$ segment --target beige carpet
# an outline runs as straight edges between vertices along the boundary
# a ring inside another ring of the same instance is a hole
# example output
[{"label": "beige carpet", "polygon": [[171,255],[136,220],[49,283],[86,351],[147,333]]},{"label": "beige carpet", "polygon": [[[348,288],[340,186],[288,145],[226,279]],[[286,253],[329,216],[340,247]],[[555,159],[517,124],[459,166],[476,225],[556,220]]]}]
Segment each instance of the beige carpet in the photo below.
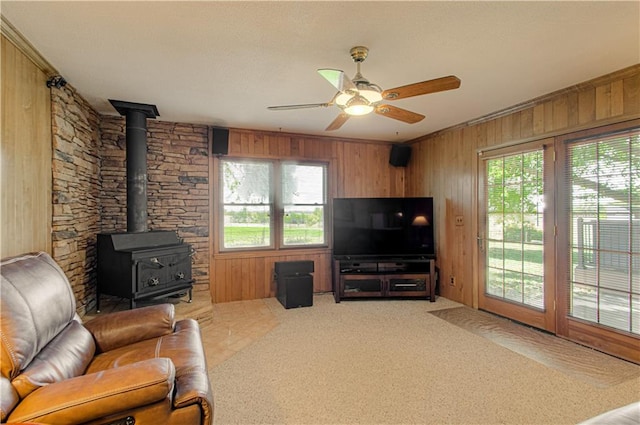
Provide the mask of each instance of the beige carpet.
[{"label": "beige carpet", "polygon": [[270,332],[213,368],[210,373],[215,397],[215,424],[572,424],[605,411],[640,399],[640,380],[637,376],[603,388],[557,370],[430,314],[432,310],[449,309],[461,306],[440,297],[435,304],[427,301],[363,300],[334,303],[331,295],[316,296],[312,307],[285,310],[274,298],[264,301],[280,322]]},{"label": "beige carpet", "polygon": [[640,377],[640,366],[571,342],[492,314],[467,307],[460,307],[449,309],[443,309],[430,313],[437,317],[473,333],[484,337],[500,345],[585,382],[603,388],[616,385],[628,380]]}]

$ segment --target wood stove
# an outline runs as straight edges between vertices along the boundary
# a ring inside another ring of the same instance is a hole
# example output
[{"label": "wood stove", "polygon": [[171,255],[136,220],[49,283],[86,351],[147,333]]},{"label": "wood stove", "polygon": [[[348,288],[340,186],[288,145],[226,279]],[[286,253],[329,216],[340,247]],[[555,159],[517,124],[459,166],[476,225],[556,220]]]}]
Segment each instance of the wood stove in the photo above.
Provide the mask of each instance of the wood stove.
[{"label": "wood stove", "polygon": [[143,299],[174,295],[189,292],[189,303],[192,299],[192,287],[193,283],[191,266],[193,251],[191,245],[182,242],[174,231],[153,231],[140,233],[121,233],[99,234],[97,247],[98,261],[98,275],[97,310],[100,310],[100,293],[130,299],[130,309],[136,308],[136,302]]},{"label": "wood stove", "polygon": [[127,233],[100,233],[97,238],[97,284],[96,309],[100,311],[100,294],[129,298],[131,310],[136,307],[136,302],[143,299],[164,297],[188,292],[191,303],[193,282],[191,268],[193,252],[191,245],[184,243],[174,231],[148,231],[147,222],[147,132],[146,119],[159,115],[156,106],[115,100],[110,100],[115,109],[122,115],[126,116],[127,220]]}]

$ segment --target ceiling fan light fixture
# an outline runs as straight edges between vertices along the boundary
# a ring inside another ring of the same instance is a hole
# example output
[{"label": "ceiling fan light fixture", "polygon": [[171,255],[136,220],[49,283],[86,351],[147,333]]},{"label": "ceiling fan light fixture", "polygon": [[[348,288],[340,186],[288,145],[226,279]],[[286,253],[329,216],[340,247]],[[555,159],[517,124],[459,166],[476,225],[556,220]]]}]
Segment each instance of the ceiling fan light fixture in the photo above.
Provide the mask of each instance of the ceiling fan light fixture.
[{"label": "ceiling fan light fixture", "polygon": [[372,112],[374,108],[364,97],[358,94],[354,96],[347,102],[344,112],[350,115],[359,116],[368,114]]},{"label": "ceiling fan light fixture", "polygon": [[[461,83],[459,78],[452,75],[384,90],[380,86],[371,83],[361,73],[361,65],[368,55],[368,48],[363,46],[355,46],[349,52],[356,65],[356,73],[352,79],[348,78],[344,71],[330,68],[321,68],[316,71],[338,91],[328,103],[270,106],[269,110],[285,110],[336,106],[341,112],[324,131],[333,131],[339,129],[352,116],[361,116],[375,112],[379,115],[409,124],[414,124],[421,121],[426,116],[387,104],[386,101],[395,100],[459,88]],[[423,225],[422,220],[417,220],[415,225]]]},{"label": "ceiling fan light fixture", "polygon": [[343,92],[337,95],[335,99],[335,103],[339,106],[342,107],[346,107],[347,103],[354,97],[353,93]]},{"label": "ceiling fan light fixture", "polygon": [[366,99],[370,103],[375,103],[381,101],[382,99],[381,89],[375,85],[371,84],[363,84],[358,86],[358,91],[360,95]]}]

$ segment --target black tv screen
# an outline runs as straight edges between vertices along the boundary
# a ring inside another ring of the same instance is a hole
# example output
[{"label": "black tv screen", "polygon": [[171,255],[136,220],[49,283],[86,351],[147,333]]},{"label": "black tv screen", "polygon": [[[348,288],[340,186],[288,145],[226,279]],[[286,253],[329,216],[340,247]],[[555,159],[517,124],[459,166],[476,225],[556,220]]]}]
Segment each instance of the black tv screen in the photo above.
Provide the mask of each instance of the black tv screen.
[{"label": "black tv screen", "polygon": [[336,198],[333,202],[333,255],[340,258],[363,257],[380,257],[429,258],[435,256],[434,232],[433,197],[421,197],[419,198]]}]

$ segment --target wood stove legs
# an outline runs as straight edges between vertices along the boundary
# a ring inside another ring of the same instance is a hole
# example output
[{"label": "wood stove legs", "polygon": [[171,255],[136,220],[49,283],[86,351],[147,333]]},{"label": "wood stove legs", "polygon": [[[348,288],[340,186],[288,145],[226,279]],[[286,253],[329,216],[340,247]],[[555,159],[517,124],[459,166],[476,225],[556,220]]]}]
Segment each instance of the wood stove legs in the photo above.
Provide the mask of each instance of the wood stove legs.
[{"label": "wood stove legs", "polygon": [[[151,299],[164,298],[174,295],[179,294],[184,292],[184,288],[179,290],[163,294],[162,296],[154,297],[147,297]],[[192,292],[193,292],[192,288],[188,288],[188,295],[189,297],[187,301],[188,303],[192,303],[193,299]],[[136,299],[131,297],[130,302],[130,309],[135,309],[136,307]],[[137,300],[143,299],[145,298],[140,298]]]},{"label": "wood stove legs", "polygon": [[[184,293],[185,289],[187,289],[188,293],[188,298],[187,302],[192,304],[193,298],[193,291],[192,287],[187,288],[181,288],[181,289],[165,293],[161,295],[157,296],[140,297],[138,298],[133,297],[129,299],[129,309],[135,309],[137,301],[145,299],[150,299],[165,298],[174,295]],[[101,313],[100,306],[100,296],[99,291],[96,295],[96,313]]]}]

